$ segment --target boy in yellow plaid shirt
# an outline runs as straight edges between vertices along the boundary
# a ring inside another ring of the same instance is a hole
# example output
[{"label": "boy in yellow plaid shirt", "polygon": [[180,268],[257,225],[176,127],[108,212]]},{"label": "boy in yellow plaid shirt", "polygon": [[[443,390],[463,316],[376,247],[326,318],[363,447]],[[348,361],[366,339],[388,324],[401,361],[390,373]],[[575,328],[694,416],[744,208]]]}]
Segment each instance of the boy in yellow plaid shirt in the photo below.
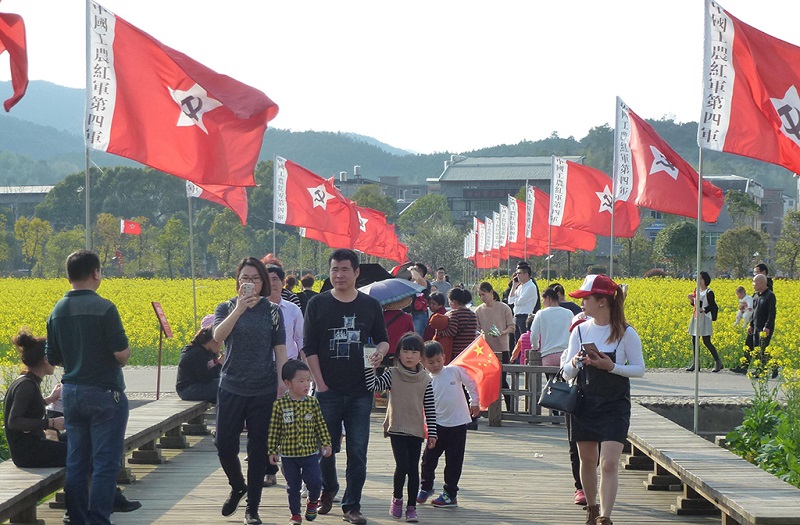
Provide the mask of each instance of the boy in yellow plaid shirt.
[{"label": "boy in yellow plaid shirt", "polygon": [[283,397],[274,403],[268,439],[268,451],[270,463],[276,465],[280,454],[283,467],[283,474],[287,482],[287,491],[291,516],[290,525],[299,525],[303,522],[300,514],[301,504],[301,483],[305,482],[308,492],[305,516],[306,520],[313,521],[317,516],[317,510],[321,489],[321,474],[318,461],[320,449],[323,456],[328,457],[331,453],[331,438],[327,428],[317,399],[308,395],[311,384],[311,374],[307,365],[299,360],[288,360],[282,368],[282,378],[288,390]]}]

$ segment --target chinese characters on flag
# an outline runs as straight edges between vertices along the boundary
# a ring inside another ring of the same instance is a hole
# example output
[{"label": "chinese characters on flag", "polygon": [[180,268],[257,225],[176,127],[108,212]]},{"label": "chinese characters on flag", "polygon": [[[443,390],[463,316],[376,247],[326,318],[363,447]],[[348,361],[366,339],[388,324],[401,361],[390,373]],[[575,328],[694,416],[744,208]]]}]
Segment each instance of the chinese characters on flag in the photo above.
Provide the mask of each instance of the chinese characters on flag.
[{"label": "chinese characters on flag", "polygon": [[795,173],[800,173],[800,97],[797,90],[800,85],[800,48],[764,33],[740,21],[714,1],[706,0],[703,75],[704,93],[697,140],[701,148],[742,155],[785,167]]}]

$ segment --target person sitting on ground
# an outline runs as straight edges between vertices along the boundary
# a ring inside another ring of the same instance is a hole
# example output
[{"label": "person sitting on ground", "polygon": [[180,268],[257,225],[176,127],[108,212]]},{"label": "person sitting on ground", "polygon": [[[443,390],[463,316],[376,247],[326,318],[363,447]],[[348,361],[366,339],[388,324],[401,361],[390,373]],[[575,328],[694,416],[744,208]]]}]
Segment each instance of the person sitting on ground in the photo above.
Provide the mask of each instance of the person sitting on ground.
[{"label": "person sitting on ground", "polygon": [[214,340],[213,333],[214,314],[208,314],[201,322],[201,328],[195,335],[190,344],[183,348],[181,352],[177,373],[176,392],[182,400],[197,401],[208,401],[216,404],[221,370],[224,360],[219,353],[223,343]]}]

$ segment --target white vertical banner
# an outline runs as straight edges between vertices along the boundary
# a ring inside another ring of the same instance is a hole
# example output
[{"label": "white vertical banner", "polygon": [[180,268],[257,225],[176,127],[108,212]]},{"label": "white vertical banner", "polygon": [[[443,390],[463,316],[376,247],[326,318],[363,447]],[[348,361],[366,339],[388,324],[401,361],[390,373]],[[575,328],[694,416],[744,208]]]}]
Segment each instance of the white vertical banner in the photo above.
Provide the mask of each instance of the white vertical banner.
[{"label": "white vertical banner", "polygon": [[518,202],[516,198],[510,195],[508,196],[508,208],[509,212],[508,221],[509,226],[508,229],[508,243],[514,243],[518,242],[518,216],[519,212],[518,207]]},{"label": "white vertical banner", "polygon": [[628,114],[629,107],[618,97],[617,98],[614,147],[615,151],[614,164],[614,192],[615,200],[624,201],[628,201],[633,193],[633,172],[632,157],[630,145],[631,135],[631,129],[630,118]]},{"label": "white vertical banner", "polygon": [[563,158],[553,156],[553,167],[550,196],[551,208],[549,218],[549,224],[555,226],[561,226],[565,207],[568,170],[567,161]]},{"label": "white vertical banner", "polygon": [[500,210],[500,246],[504,247],[508,244],[509,222],[509,209],[507,205],[500,204],[499,208]]},{"label": "white vertical banner", "polygon": [[493,250],[494,240],[494,227],[493,220],[488,217],[485,218],[486,230],[486,235],[484,249],[485,252],[490,252]]},{"label": "white vertical banner", "polygon": [[477,247],[477,251],[482,254],[485,250],[486,227],[485,223],[478,221],[478,228]]},{"label": "white vertical banner", "polygon": [[733,89],[736,73],[733,63],[735,28],[732,20],[719,4],[710,0],[705,0],[703,79],[704,89],[697,141],[700,148],[723,151],[729,126],[733,95]]},{"label": "white vertical banner", "polygon": [[492,248],[495,250],[499,250],[500,246],[501,236],[501,221],[499,212],[492,212],[493,218],[493,228],[494,226],[493,235]]},{"label": "white vertical banner", "polygon": [[526,186],[526,212],[525,235],[526,238],[530,238],[532,231],[532,225],[534,208],[535,200],[535,194],[533,186]]}]

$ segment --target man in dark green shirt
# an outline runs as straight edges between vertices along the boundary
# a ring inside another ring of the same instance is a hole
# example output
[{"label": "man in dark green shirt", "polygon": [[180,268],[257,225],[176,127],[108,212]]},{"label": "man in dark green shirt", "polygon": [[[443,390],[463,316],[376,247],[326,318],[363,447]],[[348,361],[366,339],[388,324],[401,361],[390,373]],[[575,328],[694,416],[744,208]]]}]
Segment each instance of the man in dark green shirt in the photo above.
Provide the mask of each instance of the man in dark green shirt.
[{"label": "man in dark green shirt", "polygon": [[[69,436],[68,442],[66,479],[67,507],[72,524],[109,524],[116,488],[116,478],[121,459],[129,411],[121,368],[127,364],[131,353],[118,311],[113,303],[97,294],[102,278],[98,255],[88,250],[80,250],[68,256],[66,264],[67,275],[72,287],[56,305],[48,318],[46,355],[50,364],[64,366],[62,398],[64,406],[65,426]],[[91,473],[91,495],[88,481]]]}]

